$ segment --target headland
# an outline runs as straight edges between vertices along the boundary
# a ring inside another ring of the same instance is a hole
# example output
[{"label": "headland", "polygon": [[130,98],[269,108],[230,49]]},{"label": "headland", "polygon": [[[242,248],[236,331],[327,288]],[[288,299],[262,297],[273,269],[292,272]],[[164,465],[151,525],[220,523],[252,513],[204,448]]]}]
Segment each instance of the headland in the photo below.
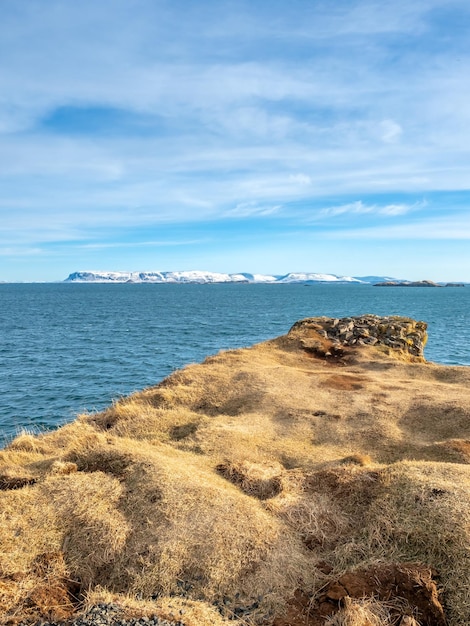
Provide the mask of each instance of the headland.
[{"label": "headland", "polygon": [[470,621],[470,368],[436,365],[425,361],[426,323],[407,318],[366,315],[341,319],[311,318],[296,323],[287,335],[244,349],[223,352],[176,372],[156,386],[122,399],[100,413],[82,415],[57,431],[35,436],[23,432],[0,453],[0,620],[5,624],[46,622],[97,623],[92,616],[101,612],[135,624],[139,618],[189,626],[232,624],[275,626],[388,626],[462,626]]}]

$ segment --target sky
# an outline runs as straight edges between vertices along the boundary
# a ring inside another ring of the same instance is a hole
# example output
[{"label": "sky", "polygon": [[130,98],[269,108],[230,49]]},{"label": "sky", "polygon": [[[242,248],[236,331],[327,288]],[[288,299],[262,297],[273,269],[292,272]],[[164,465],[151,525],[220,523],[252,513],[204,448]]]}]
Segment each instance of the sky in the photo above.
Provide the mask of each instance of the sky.
[{"label": "sky", "polygon": [[415,280],[470,281],[470,3],[466,0],[229,0],[0,0],[0,281],[59,281],[78,270],[199,270],[256,273],[318,272],[352,276],[383,275]]}]

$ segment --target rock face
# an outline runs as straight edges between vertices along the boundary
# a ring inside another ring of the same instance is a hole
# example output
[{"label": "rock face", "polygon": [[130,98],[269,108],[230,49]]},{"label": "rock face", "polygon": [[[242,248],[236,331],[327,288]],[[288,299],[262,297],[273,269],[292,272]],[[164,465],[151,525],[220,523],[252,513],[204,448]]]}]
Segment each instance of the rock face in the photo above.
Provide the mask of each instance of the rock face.
[{"label": "rock face", "polygon": [[413,357],[424,359],[423,351],[427,341],[427,323],[409,318],[396,316],[384,317],[368,314],[364,316],[340,318],[317,317],[304,319],[295,323],[288,334],[299,337],[304,348],[325,357],[335,357],[342,356],[344,346],[373,345],[380,345],[399,350]]}]

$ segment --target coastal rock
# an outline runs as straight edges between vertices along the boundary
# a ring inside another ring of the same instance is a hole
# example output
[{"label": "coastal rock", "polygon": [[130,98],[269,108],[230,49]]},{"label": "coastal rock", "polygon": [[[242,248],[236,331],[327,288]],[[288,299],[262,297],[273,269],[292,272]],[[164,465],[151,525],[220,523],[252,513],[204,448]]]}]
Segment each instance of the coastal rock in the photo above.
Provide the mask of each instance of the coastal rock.
[{"label": "coastal rock", "polygon": [[368,314],[367,315],[337,319],[322,317],[309,318],[296,322],[289,331],[289,336],[299,338],[305,350],[310,351],[324,357],[341,357],[343,353],[343,348],[364,345],[382,346],[403,352],[419,359],[424,359],[423,351],[427,341],[427,324],[422,321],[417,321],[407,317],[392,316],[384,317]]}]

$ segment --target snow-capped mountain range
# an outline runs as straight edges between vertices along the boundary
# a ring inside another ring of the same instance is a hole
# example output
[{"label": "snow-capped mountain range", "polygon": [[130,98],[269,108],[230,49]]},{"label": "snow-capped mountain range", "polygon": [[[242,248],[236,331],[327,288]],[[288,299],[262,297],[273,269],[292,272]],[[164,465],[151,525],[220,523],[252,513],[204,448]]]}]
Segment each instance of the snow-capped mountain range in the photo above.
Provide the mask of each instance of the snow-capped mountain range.
[{"label": "snow-capped mountain range", "polygon": [[64,282],[72,283],[200,283],[296,283],[368,283],[378,280],[389,280],[389,277],[373,277],[374,281],[367,280],[368,277],[358,278],[354,277],[320,273],[290,273],[283,275],[273,275],[242,273],[231,274],[194,270],[190,271],[165,271],[131,272],[85,271],[80,271],[70,274]]}]

